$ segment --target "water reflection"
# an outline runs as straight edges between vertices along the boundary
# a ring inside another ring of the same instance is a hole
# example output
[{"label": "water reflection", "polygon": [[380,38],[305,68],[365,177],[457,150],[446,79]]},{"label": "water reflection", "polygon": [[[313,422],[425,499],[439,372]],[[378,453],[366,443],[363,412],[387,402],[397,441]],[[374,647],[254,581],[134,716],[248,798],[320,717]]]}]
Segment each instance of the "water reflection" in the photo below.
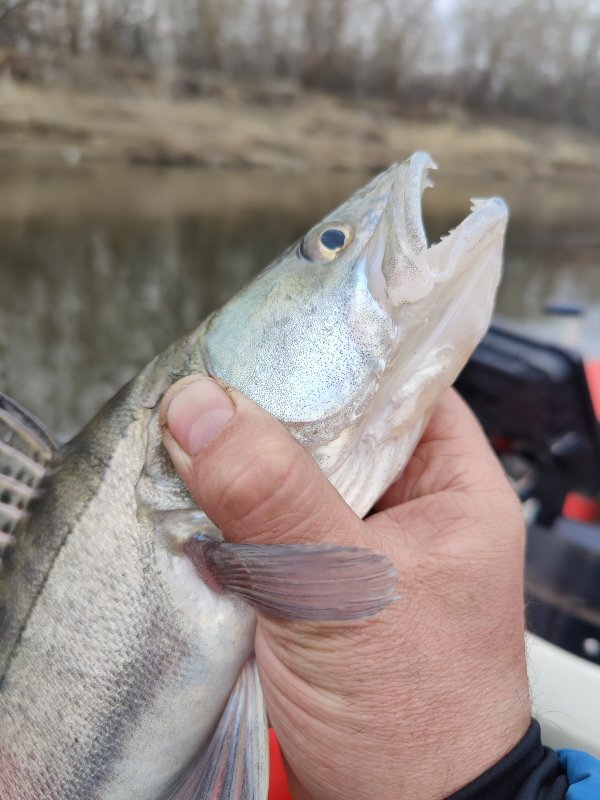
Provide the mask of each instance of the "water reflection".
[{"label": "water reflection", "polygon": [[[509,240],[504,278],[500,288],[497,305],[498,313],[514,327],[539,338],[554,341],[579,351],[586,360],[600,358],[600,248],[583,247],[572,249],[566,247],[544,248],[521,248],[511,245]],[[582,316],[561,318],[544,313],[544,306],[553,303],[560,303],[581,308],[584,312]]]},{"label": "water reflection", "polygon": [[[356,174],[143,171],[122,169],[85,173],[4,174],[3,199],[0,203],[0,386],[40,415],[59,436],[69,437],[127,380],[162,347],[195,325],[366,178]],[[514,216],[507,251],[506,275],[499,295],[499,310],[507,317],[546,335],[573,338],[588,355],[600,355],[600,250],[589,237],[595,234],[591,200],[578,188],[545,193],[529,183],[484,187],[440,178],[439,188],[426,198],[428,230],[434,239],[465,216],[468,196],[502,192],[511,204]],[[542,309],[548,298],[582,303],[589,309],[578,330],[543,316]]]}]

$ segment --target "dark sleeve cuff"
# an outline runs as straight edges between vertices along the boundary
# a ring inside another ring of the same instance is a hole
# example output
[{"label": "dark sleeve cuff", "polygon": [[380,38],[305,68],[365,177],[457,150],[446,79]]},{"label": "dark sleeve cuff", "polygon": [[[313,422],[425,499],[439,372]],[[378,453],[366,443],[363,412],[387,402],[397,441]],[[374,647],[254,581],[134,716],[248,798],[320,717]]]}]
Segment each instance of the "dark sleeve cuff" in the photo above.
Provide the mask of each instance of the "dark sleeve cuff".
[{"label": "dark sleeve cuff", "polygon": [[472,782],[452,795],[448,800],[565,800],[568,784],[566,776],[556,753],[542,745],[539,724],[533,720],[526,734],[515,747],[503,759]]}]

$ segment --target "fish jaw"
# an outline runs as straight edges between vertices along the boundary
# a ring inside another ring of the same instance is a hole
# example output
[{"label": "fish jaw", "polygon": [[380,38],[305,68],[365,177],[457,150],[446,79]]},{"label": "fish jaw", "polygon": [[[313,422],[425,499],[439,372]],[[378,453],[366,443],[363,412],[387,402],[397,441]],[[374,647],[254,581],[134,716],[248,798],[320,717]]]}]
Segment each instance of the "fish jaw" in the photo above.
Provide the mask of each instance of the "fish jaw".
[{"label": "fish jaw", "polygon": [[388,401],[390,381],[396,388],[408,380],[407,372],[414,372],[416,358],[419,363],[426,363],[441,349],[452,350],[452,382],[489,325],[493,310],[496,290],[500,281],[504,239],[508,217],[508,208],[501,198],[471,200],[471,212],[457,227],[435,244],[428,245],[422,218],[421,199],[424,189],[432,185],[427,174],[435,165],[425,153],[416,153],[407,162],[398,166],[385,210],[366,254],[366,264],[371,292],[393,321],[395,328],[394,339],[375,399]]},{"label": "fish jaw", "polygon": [[430,184],[427,172],[436,166],[426,154],[418,153],[398,168],[379,225],[365,251],[364,262],[372,294],[394,322],[395,332],[391,351],[366,414],[347,457],[325,473],[357,513],[363,516],[403,470],[419,440],[439,395],[453,383],[489,326],[501,273],[504,236],[508,219],[508,208],[501,198],[473,199],[470,214],[452,231],[439,242],[429,246],[422,220],[421,195]]}]

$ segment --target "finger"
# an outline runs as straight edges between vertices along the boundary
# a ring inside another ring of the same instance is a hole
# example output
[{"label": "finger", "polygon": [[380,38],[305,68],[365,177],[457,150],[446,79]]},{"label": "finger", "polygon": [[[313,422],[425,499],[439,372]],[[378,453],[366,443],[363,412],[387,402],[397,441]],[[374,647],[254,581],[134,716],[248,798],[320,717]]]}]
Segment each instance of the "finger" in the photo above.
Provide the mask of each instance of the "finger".
[{"label": "finger", "polygon": [[161,421],[165,445],[179,473],[192,495],[229,541],[259,543],[326,542],[343,545],[357,545],[364,532],[362,523],[322,474],[313,459],[293,438],[279,422],[240,393],[223,388],[211,378],[193,376],[175,384],[165,397],[161,411]]},{"label": "finger", "polygon": [[376,510],[383,510],[410,500],[444,491],[470,491],[477,487],[480,492],[492,487],[509,491],[509,486],[502,469],[480,425],[470,408],[454,389],[450,389],[443,394],[437,404],[422,438],[402,475],[388,490],[377,504]]}]

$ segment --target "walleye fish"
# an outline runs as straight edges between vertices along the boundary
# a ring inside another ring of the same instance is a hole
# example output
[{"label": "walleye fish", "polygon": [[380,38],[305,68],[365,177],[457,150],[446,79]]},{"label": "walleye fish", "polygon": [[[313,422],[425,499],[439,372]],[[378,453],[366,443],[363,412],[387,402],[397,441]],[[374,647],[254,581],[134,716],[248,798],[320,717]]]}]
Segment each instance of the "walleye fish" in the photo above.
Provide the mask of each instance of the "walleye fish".
[{"label": "walleye fish", "polygon": [[[406,464],[440,392],[451,384],[488,326],[499,276],[507,210],[501,199],[474,200],[471,213],[448,237],[429,247],[422,222],[421,199],[433,163],[427,154],[417,153],[402,164],[393,166],[351,197],[196,330],[158,356],[112,400],[74,440],[61,447],[43,425],[10,398],[0,396],[0,546],[5,552],[0,584],[0,798],[14,800],[265,800],[267,788],[266,718],[253,656],[256,611],[291,619],[350,619],[374,615],[395,597],[396,575],[385,557],[365,550],[327,546],[257,546],[228,544],[183,488],[162,446],[158,418],[160,400],[175,380],[192,373],[208,373],[239,389],[284,423],[356,512],[363,516]],[[218,578],[218,591],[194,569],[197,563]]]}]

